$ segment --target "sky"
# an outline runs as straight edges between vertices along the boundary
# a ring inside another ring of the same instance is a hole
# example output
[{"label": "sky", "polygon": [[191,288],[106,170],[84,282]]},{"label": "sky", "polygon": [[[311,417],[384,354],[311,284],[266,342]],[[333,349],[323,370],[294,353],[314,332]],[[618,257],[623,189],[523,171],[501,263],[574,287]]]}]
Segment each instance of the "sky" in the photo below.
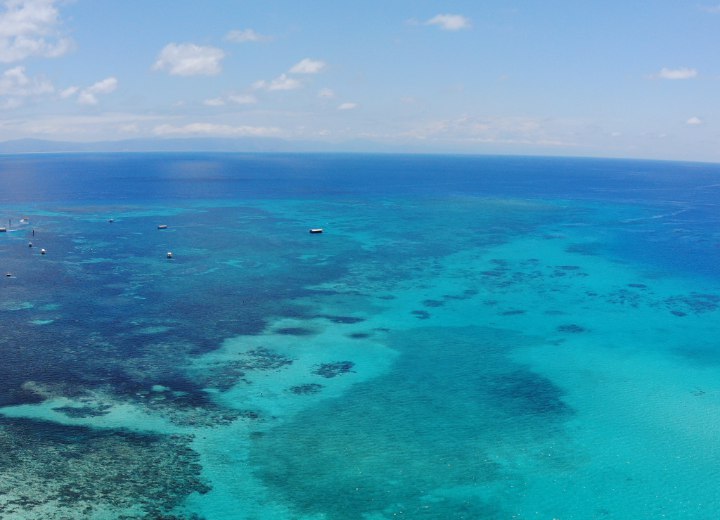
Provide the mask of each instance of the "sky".
[{"label": "sky", "polygon": [[239,138],[275,138],[338,150],[350,148],[402,152],[557,155],[720,161],[720,0],[587,1],[569,0],[361,0],[15,0],[0,0],[0,141],[27,138],[83,142],[111,140],[204,137]]}]

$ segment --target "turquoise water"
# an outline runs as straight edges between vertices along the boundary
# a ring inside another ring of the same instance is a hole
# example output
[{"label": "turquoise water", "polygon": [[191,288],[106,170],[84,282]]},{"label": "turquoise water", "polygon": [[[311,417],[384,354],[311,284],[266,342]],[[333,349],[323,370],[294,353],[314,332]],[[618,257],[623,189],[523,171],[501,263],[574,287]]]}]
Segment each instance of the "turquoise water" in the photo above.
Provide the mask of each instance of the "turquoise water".
[{"label": "turquoise water", "polygon": [[0,331],[0,517],[9,519],[122,518],[357,520],[415,519],[710,519],[720,517],[720,382],[720,233],[717,201],[720,167],[711,165],[568,159],[289,155],[200,155],[16,156],[0,159],[1,200],[0,269]]}]

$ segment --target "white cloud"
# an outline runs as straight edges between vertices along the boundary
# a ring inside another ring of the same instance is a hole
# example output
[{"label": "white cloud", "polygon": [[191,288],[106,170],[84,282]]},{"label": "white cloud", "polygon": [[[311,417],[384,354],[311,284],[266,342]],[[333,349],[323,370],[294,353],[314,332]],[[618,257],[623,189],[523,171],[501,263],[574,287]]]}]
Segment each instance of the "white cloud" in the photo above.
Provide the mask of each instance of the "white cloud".
[{"label": "white cloud", "polygon": [[109,77],[95,83],[89,87],[83,88],[76,86],[71,86],[62,90],[59,94],[62,99],[66,99],[71,98],[77,95],[77,103],[87,105],[95,105],[99,103],[98,96],[111,93],[116,90],[119,81],[114,77]]},{"label": "white cloud", "polygon": [[57,57],[66,53],[72,46],[70,40],[61,36],[58,29],[60,25],[59,13],[55,5],[58,0],[4,0],[1,5],[5,8],[0,14],[0,62],[10,63],[23,60],[31,56],[50,57]]},{"label": "white cloud", "polygon": [[223,106],[225,105],[225,101],[223,99],[219,98],[215,98],[211,99],[208,99],[203,102],[204,105],[214,107]]},{"label": "white cloud", "polygon": [[226,55],[221,49],[209,46],[200,46],[193,44],[180,44],[170,43],[163,48],[158,57],[153,67],[156,70],[166,70],[172,75],[186,76],[201,75],[217,75],[221,70],[221,61]]},{"label": "white cloud", "polygon": [[99,103],[97,96],[101,94],[108,94],[116,90],[118,82],[115,77],[108,77],[82,90],[78,95],[78,104],[95,105]]},{"label": "white cloud", "polygon": [[469,29],[471,26],[470,20],[462,15],[450,14],[439,14],[434,17],[426,21],[424,25],[438,25],[442,30],[455,31],[465,29]]},{"label": "white cloud", "polygon": [[706,12],[714,14],[719,14],[720,12],[720,4],[712,6],[701,6],[700,9]]},{"label": "white cloud", "polygon": [[203,102],[204,105],[213,107],[224,106],[230,103],[242,105],[252,104],[257,103],[257,99],[254,96],[250,95],[233,94],[228,96],[224,98],[218,98],[208,99]]},{"label": "white cloud", "polygon": [[193,135],[207,135],[232,137],[253,136],[261,137],[274,135],[280,132],[279,128],[271,127],[239,126],[234,126],[221,124],[201,123],[192,123],[181,126],[177,126],[166,124],[156,126],[153,131],[155,135],[162,136]]},{"label": "white cloud", "polygon": [[72,86],[65,89],[60,92],[60,97],[64,99],[71,97],[78,93],[80,89],[76,86]]},{"label": "white cloud", "polygon": [[573,147],[577,138],[577,127],[574,123],[560,120],[550,120],[520,117],[478,117],[465,115],[458,118],[432,121],[403,133],[402,136],[423,141],[510,145],[529,145],[547,147],[566,146]]},{"label": "white cloud", "polygon": [[318,93],[318,97],[327,99],[336,97],[335,96],[335,94],[333,90],[328,88],[322,88]]},{"label": "white cloud", "polygon": [[258,33],[252,29],[246,29],[242,30],[233,30],[227,33],[224,40],[236,43],[255,42],[262,42],[271,41],[272,37],[264,35]]},{"label": "white cloud", "polygon": [[249,104],[253,104],[257,103],[257,99],[251,95],[230,95],[227,100],[233,103],[242,105]]},{"label": "white cloud", "polygon": [[281,75],[269,82],[262,80],[256,82],[252,85],[256,89],[260,89],[272,91],[285,90],[293,90],[301,87],[303,85],[299,80],[289,77],[285,74],[281,74]]},{"label": "white cloud", "polygon": [[691,79],[697,77],[697,70],[690,68],[682,68],[674,69],[662,68],[660,72],[656,76],[661,79],[676,80]]},{"label": "white cloud", "polygon": [[701,125],[705,122],[700,118],[695,116],[689,118],[686,122],[687,125],[696,126]]},{"label": "white cloud", "polygon": [[96,140],[115,137],[123,127],[149,121],[157,122],[159,117],[136,113],[112,113],[105,112],[101,113],[67,116],[44,116],[40,114],[34,118],[11,119],[3,118],[0,122],[0,138],[43,136],[45,138],[65,140]]},{"label": "white cloud", "polygon": [[118,127],[118,131],[121,133],[126,134],[136,134],[140,133],[140,126],[134,123],[130,124],[122,125]]},{"label": "white cloud", "polygon": [[326,65],[326,63],[322,61],[305,58],[293,66],[289,71],[290,73],[297,74],[314,74],[318,73],[324,69]]},{"label": "white cloud", "polygon": [[302,87],[303,83],[299,80],[288,75],[289,74],[315,74],[319,72],[326,66],[325,62],[305,58],[293,66],[288,72],[282,74],[276,78],[270,81],[262,80],[256,81],[251,87],[257,90],[266,90],[270,91],[291,90],[297,89]]},{"label": "white cloud", "polygon": [[35,96],[54,92],[54,86],[48,81],[41,78],[29,78],[25,73],[25,67],[18,66],[4,71],[0,77],[0,95],[25,97],[30,96]]},{"label": "white cloud", "polygon": [[94,84],[86,89],[86,92],[93,94],[105,94],[113,92],[117,87],[118,80],[114,77],[109,77]]},{"label": "white cloud", "polygon": [[346,102],[341,104],[336,108],[339,110],[352,110],[358,107],[357,103],[350,102]]}]

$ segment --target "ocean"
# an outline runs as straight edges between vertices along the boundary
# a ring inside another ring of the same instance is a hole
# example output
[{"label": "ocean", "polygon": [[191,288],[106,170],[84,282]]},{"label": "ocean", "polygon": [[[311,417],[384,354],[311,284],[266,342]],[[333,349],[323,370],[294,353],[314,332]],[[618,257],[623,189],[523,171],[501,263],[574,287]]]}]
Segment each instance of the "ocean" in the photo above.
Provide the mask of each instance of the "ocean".
[{"label": "ocean", "polygon": [[0,156],[0,298],[0,519],[388,520],[393,519],[612,520],[720,519],[720,164],[570,158],[332,154],[54,154]]}]

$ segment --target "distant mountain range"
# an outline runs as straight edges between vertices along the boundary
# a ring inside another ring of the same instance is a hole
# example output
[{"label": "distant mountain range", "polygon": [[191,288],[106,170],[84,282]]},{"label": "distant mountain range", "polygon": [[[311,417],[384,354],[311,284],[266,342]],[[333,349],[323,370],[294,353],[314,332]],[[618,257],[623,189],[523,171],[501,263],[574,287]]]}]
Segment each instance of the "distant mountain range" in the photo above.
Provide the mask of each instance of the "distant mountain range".
[{"label": "distant mountain range", "polygon": [[[292,141],[274,138],[176,138],[174,139],[135,139],[115,141],[80,142],[70,142],[33,139],[23,139],[0,142],[0,154],[49,153],[84,153],[121,152],[331,152],[392,152],[397,150],[392,147],[369,141],[349,141],[341,143],[334,143],[307,141]],[[418,149],[414,152],[421,152],[424,150]]]}]

